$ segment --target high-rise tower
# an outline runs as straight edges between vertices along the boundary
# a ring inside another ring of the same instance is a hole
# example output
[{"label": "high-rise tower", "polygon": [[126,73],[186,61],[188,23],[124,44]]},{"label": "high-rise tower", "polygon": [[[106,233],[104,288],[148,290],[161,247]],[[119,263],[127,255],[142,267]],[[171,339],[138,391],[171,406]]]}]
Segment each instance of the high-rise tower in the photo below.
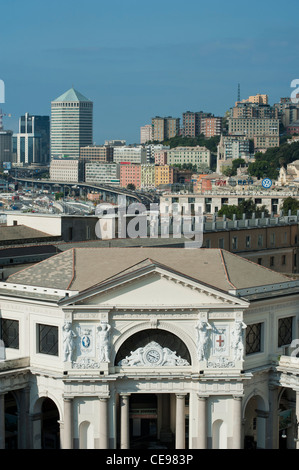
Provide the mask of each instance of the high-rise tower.
[{"label": "high-rise tower", "polygon": [[13,151],[17,159],[17,163],[28,164],[36,163],[39,164],[46,164],[49,162],[50,130],[50,121],[49,116],[31,116],[28,112],[19,118],[19,132],[13,136]]},{"label": "high-rise tower", "polygon": [[79,158],[80,154],[80,148],[86,146],[93,144],[93,102],[84,96],[73,88],[72,88],[51,102],[51,158],[64,157]]}]

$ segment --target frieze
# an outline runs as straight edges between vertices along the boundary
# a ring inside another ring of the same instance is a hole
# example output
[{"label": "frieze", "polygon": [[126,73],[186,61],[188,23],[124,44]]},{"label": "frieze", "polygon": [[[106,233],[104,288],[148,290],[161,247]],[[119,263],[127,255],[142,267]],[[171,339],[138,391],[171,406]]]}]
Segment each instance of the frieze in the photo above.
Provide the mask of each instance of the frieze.
[{"label": "frieze", "polygon": [[92,359],[85,357],[84,358],[77,362],[73,362],[71,366],[75,369],[100,369],[100,363],[95,361]]},{"label": "frieze", "polygon": [[207,365],[209,369],[210,368],[234,368],[235,366],[235,362],[233,361],[228,360],[228,359],[223,357],[219,357],[217,360],[213,361],[209,361]]},{"label": "frieze", "polygon": [[87,319],[96,320],[100,320],[101,318],[101,313],[99,312],[83,312],[79,313],[74,313],[73,315],[73,319],[76,320],[83,320]]}]

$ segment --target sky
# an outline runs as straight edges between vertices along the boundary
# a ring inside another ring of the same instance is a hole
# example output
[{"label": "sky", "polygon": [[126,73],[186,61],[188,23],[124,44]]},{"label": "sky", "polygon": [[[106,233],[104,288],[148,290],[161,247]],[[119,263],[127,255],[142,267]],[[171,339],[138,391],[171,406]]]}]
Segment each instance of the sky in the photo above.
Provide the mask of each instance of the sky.
[{"label": "sky", "polygon": [[19,117],[25,113],[50,116],[52,101],[73,86],[94,103],[94,142],[99,145],[110,139],[124,139],[129,144],[140,143],[140,127],[151,123],[151,118],[157,115],[179,117],[186,111],[203,111],[222,116],[237,100],[239,82],[242,99],[257,93],[267,93],[271,104],[292,93],[291,82],[299,77],[298,1],[256,0],[249,2],[216,0],[209,2],[198,0],[52,0],[48,2],[39,0],[11,0],[1,3],[0,54],[0,78],[5,84],[5,103],[0,104],[4,113],[12,115],[4,118],[4,127],[17,132]]}]

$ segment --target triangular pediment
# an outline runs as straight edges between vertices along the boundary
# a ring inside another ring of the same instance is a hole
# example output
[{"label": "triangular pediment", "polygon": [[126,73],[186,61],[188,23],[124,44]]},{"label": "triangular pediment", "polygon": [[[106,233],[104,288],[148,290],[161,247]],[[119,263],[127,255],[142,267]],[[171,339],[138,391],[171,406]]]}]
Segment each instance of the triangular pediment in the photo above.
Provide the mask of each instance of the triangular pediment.
[{"label": "triangular pediment", "polygon": [[218,307],[230,305],[248,305],[244,300],[236,298],[232,295],[184,276],[153,265],[144,266],[138,272],[131,270],[106,282],[78,294],[62,304],[82,306],[95,306],[111,308],[181,308],[209,306],[214,305]]}]

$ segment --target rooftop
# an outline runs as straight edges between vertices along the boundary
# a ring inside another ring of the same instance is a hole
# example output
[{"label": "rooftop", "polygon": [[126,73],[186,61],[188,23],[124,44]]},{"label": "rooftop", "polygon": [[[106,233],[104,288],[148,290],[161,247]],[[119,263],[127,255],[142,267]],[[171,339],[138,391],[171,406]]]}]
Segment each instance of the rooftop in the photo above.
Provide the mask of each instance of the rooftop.
[{"label": "rooftop", "polygon": [[193,280],[225,292],[230,292],[240,289],[248,289],[256,287],[277,285],[282,289],[284,282],[287,287],[293,281],[288,277],[247,260],[221,249],[211,249],[155,248],[138,247],[134,248],[75,248],[65,251],[35,265],[22,270],[9,276],[6,283],[11,283],[57,289],[65,289],[79,292],[99,284],[106,282],[113,277],[120,275],[128,270],[135,269],[140,264],[149,262],[161,266]]},{"label": "rooftop", "polygon": [[79,92],[73,88],[71,88],[53,101],[54,102],[79,102],[77,101],[84,102],[91,102],[91,101]]}]

